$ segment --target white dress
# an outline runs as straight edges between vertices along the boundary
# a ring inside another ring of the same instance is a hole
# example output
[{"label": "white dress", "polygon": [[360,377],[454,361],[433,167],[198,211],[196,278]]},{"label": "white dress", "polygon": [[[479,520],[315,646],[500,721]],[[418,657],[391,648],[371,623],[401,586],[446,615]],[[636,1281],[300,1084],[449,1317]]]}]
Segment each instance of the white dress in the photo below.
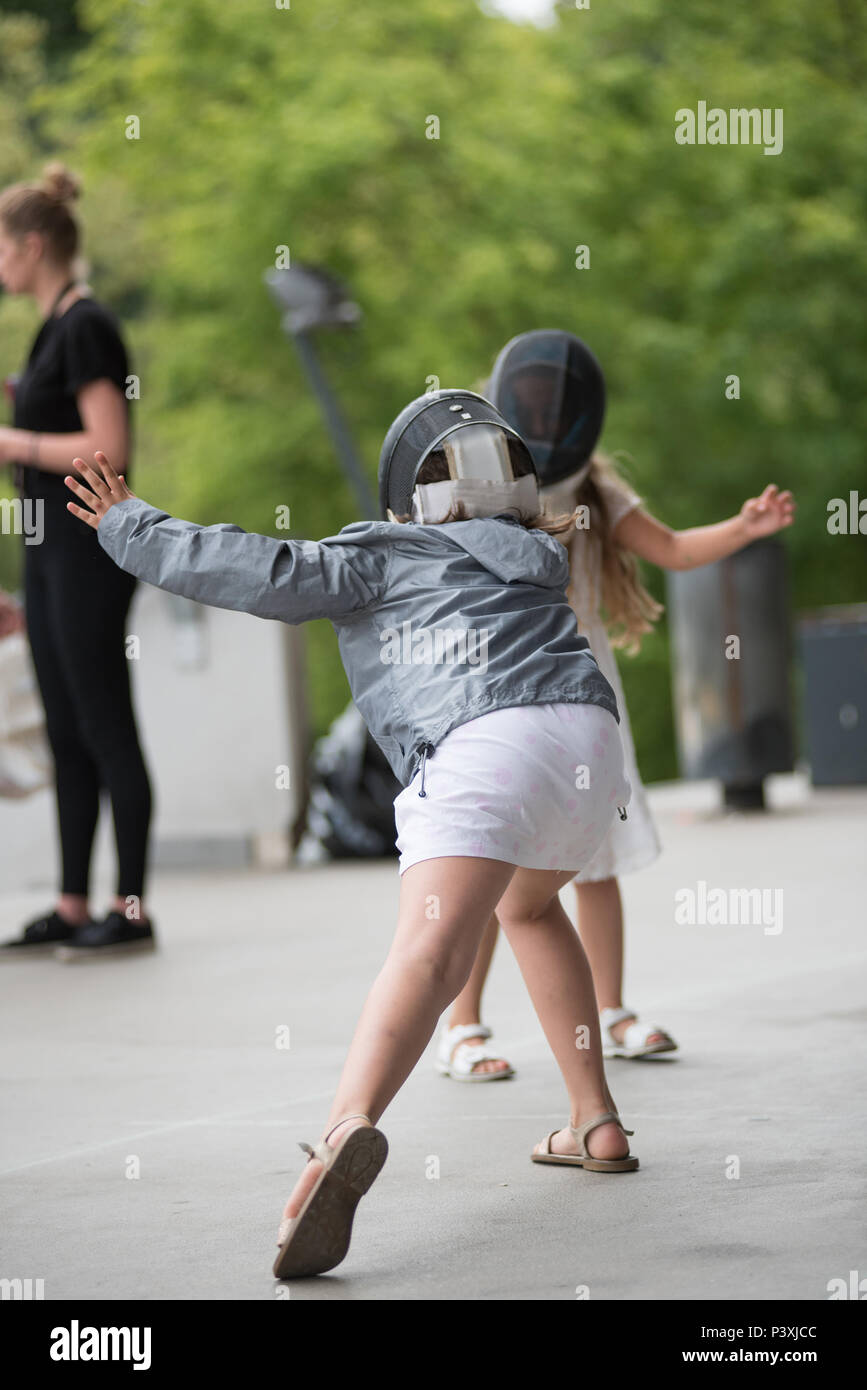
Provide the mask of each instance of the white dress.
[{"label": "white dress", "polygon": [[[576,879],[580,883],[604,880],[645,867],[659,856],[661,845],[639,774],[624,693],[615,658],[599,609],[601,602],[601,558],[598,547],[589,542],[587,531],[578,529],[570,542],[571,597],[578,621],[579,631],[586,636],[599,668],[614,690],[620,718],[619,728],[623,750],[625,772],[632,789],[626,821],[615,819],[600,847]],[[616,526],[623,517],[641,503],[640,497],[623,484],[600,480],[598,485],[605,499],[610,527]],[[548,510],[571,510],[574,506],[574,487],[570,490],[567,486],[546,488],[543,495]]]}]

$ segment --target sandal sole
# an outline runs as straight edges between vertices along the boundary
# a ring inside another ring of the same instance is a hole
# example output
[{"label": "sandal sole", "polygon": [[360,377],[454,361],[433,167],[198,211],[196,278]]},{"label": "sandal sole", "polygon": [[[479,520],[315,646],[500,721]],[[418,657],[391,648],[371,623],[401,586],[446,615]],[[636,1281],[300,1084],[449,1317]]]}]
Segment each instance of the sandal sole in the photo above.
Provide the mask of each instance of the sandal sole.
[{"label": "sandal sole", "polygon": [[581,1167],[591,1171],[606,1172],[620,1172],[635,1171],[640,1167],[638,1157],[630,1156],[620,1160],[603,1160],[565,1155],[543,1155],[531,1154],[531,1161],[538,1163],[549,1164],[559,1166],[572,1166]]},{"label": "sandal sole", "polygon": [[463,1075],[453,1073],[449,1068],[437,1062],[434,1067],[440,1075],[459,1082],[470,1082],[474,1083],[504,1080],[513,1078],[516,1074],[514,1069],[503,1070],[498,1072]]},{"label": "sandal sole", "polygon": [[675,1043],[661,1043],[652,1045],[636,1050],[632,1050],[620,1048],[603,1048],[603,1059],[608,1060],[614,1059],[637,1060],[648,1056],[677,1051],[679,1046]]},{"label": "sandal sole", "polygon": [[331,1165],[320,1178],[307,1199],[278,1255],[273,1267],[274,1276],[279,1279],[306,1277],[326,1272],[340,1263],[348,1252],[356,1208],[361,1198],[369,1189],[384,1165],[388,1152],[387,1141],[383,1133],[372,1127],[364,1126],[350,1132]]}]

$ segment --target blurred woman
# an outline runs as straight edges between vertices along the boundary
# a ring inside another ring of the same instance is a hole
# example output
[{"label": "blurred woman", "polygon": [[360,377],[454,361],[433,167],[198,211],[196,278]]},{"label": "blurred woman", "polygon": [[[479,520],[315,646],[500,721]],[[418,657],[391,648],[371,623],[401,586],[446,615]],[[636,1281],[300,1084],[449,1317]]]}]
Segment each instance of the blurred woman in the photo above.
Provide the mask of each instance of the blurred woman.
[{"label": "blurred woman", "polygon": [[[114,317],[75,275],[81,230],[71,208],[79,194],[78,182],[62,165],[50,164],[40,182],[17,184],[0,193],[0,281],[7,293],[32,296],[44,317],[14,393],[14,428],[0,428],[0,463],[13,463],[23,506],[41,540],[24,545],[24,585],[26,622],[54,760],[62,874],[57,903],[2,949],[24,954],[50,949],[67,958],[152,947],[155,941],[143,900],[152,793],[136,730],[125,647],[125,624],[136,581],[111,562],[88,527],[67,511],[64,479],[78,454],[89,460],[98,448],[107,449],[129,475],[130,435],[127,352]],[[90,867],[101,789],[107,790],[112,806],[118,862],[117,891],[103,919],[92,918],[89,902]]]}]

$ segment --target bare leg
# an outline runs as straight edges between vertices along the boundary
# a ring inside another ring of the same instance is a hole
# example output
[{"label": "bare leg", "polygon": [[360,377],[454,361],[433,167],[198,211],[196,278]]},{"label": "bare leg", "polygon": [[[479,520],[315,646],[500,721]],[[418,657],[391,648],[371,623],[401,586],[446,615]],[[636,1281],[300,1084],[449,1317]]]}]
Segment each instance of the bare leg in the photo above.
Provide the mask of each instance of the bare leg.
[{"label": "bare leg", "polygon": [[[499,927],[496,915],[492,915],[486,927],[468,981],[454,1002],[449,1015],[449,1026],[467,1025],[481,1022],[482,994],[491,963],[497,939]],[[509,1063],[503,1059],[492,1059],[476,1063],[472,1069],[474,1073],[490,1073],[509,1070]],[[481,1037],[468,1037],[463,1044],[457,1044],[455,1051],[462,1045],[473,1046],[486,1040]]]},{"label": "bare leg", "polygon": [[[401,878],[399,916],[396,934],[384,964],[364,1004],[323,1136],[345,1116],[361,1114],[376,1122],[413,1069],[434,1032],[440,1014],[464,986],[492,912],[515,870],[513,865],[488,859],[449,857],[423,861],[407,870]],[[284,1216],[295,1216],[322,1168],[318,1161],[309,1161],[285,1208]],[[360,1122],[356,1119],[332,1131],[331,1143]]]},{"label": "bare leg", "polygon": [[[576,1126],[615,1106],[604,1076],[599,1022],[592,976],[585,952],[559,899],[558,890],[572,875],[518,868],[496,912],[513,949],[536,1010],[567,1087],[571,1109],[571,1126]],[[628,1154],[628,1142],[621,1128],[612,1123],[601,1126],[588,1136],[587,1149],[598,1158],[618,1158]],[[568,1153],[577,1151],[569,1129],[559,1131],[551,1141],[554,1152]]]},{"label": "bare leg", "polygon": [[621,898],[617,878],[610,878],[599,882],[575,883],[578,929],[592,972],[598,1008],[622,1006],[623,951],[623,919]]},{"label": "bare leg", "polygon": [[55,909],[60,917],[69,924],[73,926],[80,926],[89,920],[88,900],[86,896],[61,893],[58,897]]},{"label": "bare leg", "polygon": [[125,898],[116,895],[111,899],[110,910],[118,912],[130,921],[142,924],[146,924],[149,920],[142,899],[136,903],[132,914],[128,916],[130,905]]},{"label": "bare leg", "polygon": [[[598,1009],[622,1007],[622,991],[624,948],[623,911],[618,879],[611,878],[600,881],[575,884],[577,903],[578,930],[590,964],[595,988]],[[614,1026],[611,1032],[621,1042],[626,1030],[636,1016],[632,1015]],[[652,1033],[647,1040],[652,1043],[665,1040],[662,1033]]]}]

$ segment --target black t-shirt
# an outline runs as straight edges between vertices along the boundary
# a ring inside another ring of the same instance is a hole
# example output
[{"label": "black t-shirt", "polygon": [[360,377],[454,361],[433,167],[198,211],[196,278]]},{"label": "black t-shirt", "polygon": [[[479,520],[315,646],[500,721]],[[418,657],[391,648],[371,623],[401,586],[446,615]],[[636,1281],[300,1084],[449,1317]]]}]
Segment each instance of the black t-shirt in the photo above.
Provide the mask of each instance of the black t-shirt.
[{"label": "black t-shirt", "polygon": [[[38,332],[26,366],[14,389],[14,426],[42,434],[80,432],[84,427],[77,407],[76,392],[90,382],[107,378],[125,392],[129,370],[128,358],[116,319],[110,311],[92,298],[84,297],[75,301],[61,316],[47,318]],[[74,499],[63,481],[64,475],[24,464],[16,469],[16,478],[24,496],[43,499],[52,512],[61,507],[72,524],[86,526],[66,510],[66,503]]]}]

